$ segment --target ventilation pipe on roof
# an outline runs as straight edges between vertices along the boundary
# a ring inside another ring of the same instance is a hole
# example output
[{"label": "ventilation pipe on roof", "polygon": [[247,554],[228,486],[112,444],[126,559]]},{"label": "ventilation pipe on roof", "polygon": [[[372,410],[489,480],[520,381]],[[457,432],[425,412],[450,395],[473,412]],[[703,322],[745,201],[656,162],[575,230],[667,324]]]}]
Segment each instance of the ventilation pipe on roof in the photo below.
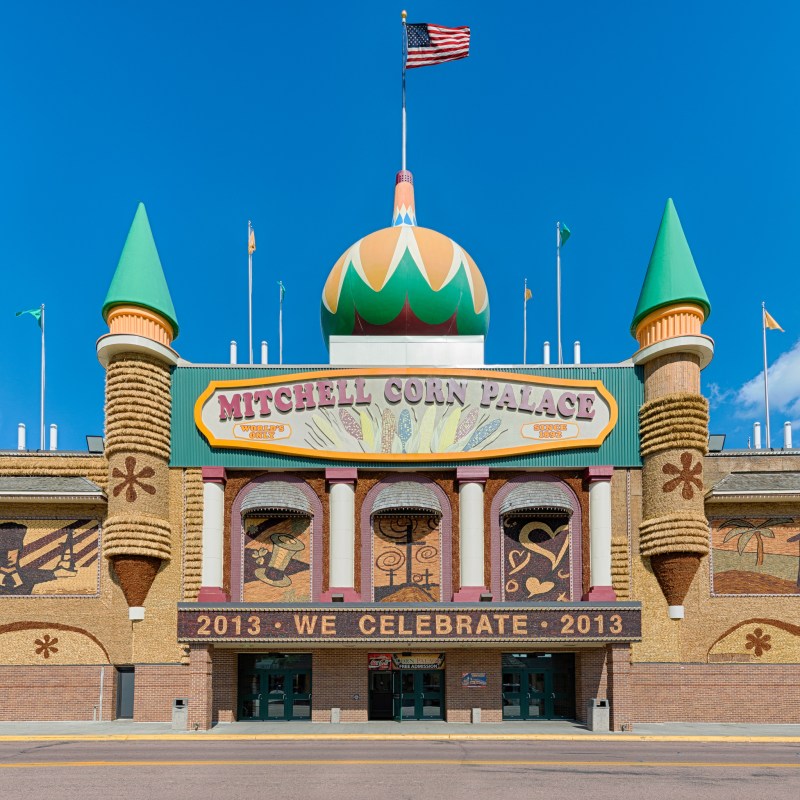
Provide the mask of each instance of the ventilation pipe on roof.
[{"label": "ventilation pipe on roof", "polygon": [[56,424],[51,424],[49,431],[49,451],[56,451],[58,448],[58,429]]},{"label": "ventilation pipe on roof", "polygon": [[231,340],[230,345],[230,364],[237,364],[237,344],[235,340]]},{"label": "ventilation pipe on roof", "polygon": [[550,344],[548,340],[543,343],[543,364],[548,365],[550,364]]},{"label": "ventilation pipe on roof", "polygon": [[266,341],[261,341],[261,364],[268,365],[268,345]]},{"label": "ventilation pipe on roof", "polygon": [[579,365],[581,362],[581,348],[580,341],[574,341],[574,364]]},{"label": "ventilation pipe on roof", "polygon": [[789,420],[784,423],[784,449],[788,450],[793,449],[792,442],[792,424]]},{"label": "ventilation pipe on roof", "polygon": [[26,450],[26,427],[24,423],[18,423],[18,438],[17,449],[21,451]]},{"label": "ventilation pipe on roof", "polygon": [[753,437],[754,449],[762,449],[761,436],[761,426],[760,422],[755,422],[753,426]]}]

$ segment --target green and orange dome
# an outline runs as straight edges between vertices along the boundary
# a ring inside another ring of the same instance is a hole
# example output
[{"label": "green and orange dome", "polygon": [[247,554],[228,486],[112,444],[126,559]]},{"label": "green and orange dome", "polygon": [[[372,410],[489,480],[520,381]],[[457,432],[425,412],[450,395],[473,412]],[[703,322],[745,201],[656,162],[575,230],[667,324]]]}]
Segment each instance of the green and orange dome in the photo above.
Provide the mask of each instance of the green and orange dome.
[{"label": "green and orange dome", "polygon": [[402,171],[397,174],[393,226],[372,233],[352,245],[337,261],[328,277],[323,292],[321,310],[322,327],[326,343],[331,335],[487,335],[489,320],[489,303],[485,282],[473,259],[453,240],[435,231],[417,226],[414,207],[413,182],[410,171]]}]

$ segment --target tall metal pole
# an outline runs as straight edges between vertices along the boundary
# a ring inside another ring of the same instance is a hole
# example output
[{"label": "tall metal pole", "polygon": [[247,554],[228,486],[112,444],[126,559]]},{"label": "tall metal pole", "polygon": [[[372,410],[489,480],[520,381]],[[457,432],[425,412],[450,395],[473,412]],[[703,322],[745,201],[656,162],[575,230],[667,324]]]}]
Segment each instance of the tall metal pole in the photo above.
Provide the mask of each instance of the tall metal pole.
[{"label": "tall metal pole", "polygon": [[41,303],[41,386],[40,409],[40,450],[45,451],[45,377],[46,373],[45,366],[45,305]]},{"label": "tall metal pole", "polygon": [[525,278],[523,300],[523,366],[527,363],[527,293],[527,278]]},{"label": "tall metal pole", "polygon": [[279,284],[280,299],[279,304],[279,364],[282,365],[283,361],[282,355],[283,341],[282,312],[284,289],[281,281]]},{"label": "tall metal pole", "polygon": [[766,329],[766,319],[765,302],[762,301],[762,327],[763,349],[764,371],[764,391],[765,401],[766,423],[766,448],[771,449],[770,434],[770,417],[768,393],[768,365],[767,352]]},{"label": "tall metal pole", "polygon": [[406,71],[407,49],[408,44],[406,23],[407,13],[404,9],[401,13],[403,31],[402,58],[403,58],[402,69],[402,145],[401,168],[404,172],[406,168],[407,125],[406,124]]},{"label": "tall metal pole", "polygon": [[248,234],[247,238],[248,256],[248,308],[249,330],[249,363],[253,365],[253,325],[252,302],[252,250],[251,246],[252,228],[252,223],[248,219]]},{"label": "tall metal pole", "polygon": [[561,271],[560,248],[561,244],[560,221],[557,221],[556,229],[557,273],[557,340],[558,362],[559,365],[563,364],[562,342],[561,331]]}]

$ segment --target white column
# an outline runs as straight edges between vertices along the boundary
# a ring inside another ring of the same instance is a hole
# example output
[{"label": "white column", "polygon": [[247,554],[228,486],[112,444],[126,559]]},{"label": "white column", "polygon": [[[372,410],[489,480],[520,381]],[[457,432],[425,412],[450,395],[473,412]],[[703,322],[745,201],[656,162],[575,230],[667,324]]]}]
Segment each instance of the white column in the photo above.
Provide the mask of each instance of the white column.
[{"label": "white column", "polygon": [[205,467],[203,471],[204,490],[203,495],[202,566],[201,588],[198,597],[198,602],[227,602],[228,598],[223,589],[224,506],[226,476],[224,468],[213,468]]},{"label": "white column", "polygon": [[484,484],[489,475],[486,468],[462,467],[457,472],[459,499],[459,542],[460,564],[460,587],[453,597],[453,601],[479,601],[481,595],[488,592],[484,584]]},{"label": "white column", "polygon": [[322,596],[327,600],[332,600],[334,595],[341,595],[345,601],[358,600],[355,590],[355,484],[357,477],[357,470],[348,468],[326,470],[326,476],[329,486],[329,532],[329,590]]},{"label": "white column", "polygon": [[590,591],[583,599],[599,601],[616,601],[616,596],[613,589],[611,569],[612,517],[611,490],[611,480],[613,473],[613,467],[588,467],[585,474],[589,487],[590,568]]}]

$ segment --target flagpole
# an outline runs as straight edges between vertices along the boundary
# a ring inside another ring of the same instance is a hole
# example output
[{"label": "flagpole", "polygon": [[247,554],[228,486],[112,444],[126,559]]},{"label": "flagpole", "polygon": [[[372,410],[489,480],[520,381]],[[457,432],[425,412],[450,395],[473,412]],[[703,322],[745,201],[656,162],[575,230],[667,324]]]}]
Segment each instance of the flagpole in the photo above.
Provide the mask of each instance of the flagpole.
[{"label": "flagpole", "polygon": [[561,244],[560,221],[557,221],[556,229],[557,261],[557,340],[558,362],[559,366],[563,363],[561,329],[561,269],[560,248]]},{"label": "flagpole", "polygon": [[248,235],[247,239],[248,245],[248,301],[249,337],[249,363],[253,365],[253,326],[252,303],[252,254],[250,245],[252,233],[252,223],[248,219]]},{"label": "flagpole", "polygon": [[403,39],[402,54],[403,58],[402,71],[402,141],[401,170],[406,171],[407,122],[406,119],[406,71],[407,49],[408,44],[406,23],[407,13],[404,9],[401,14],[403,29]]},{"label": "flagpole", "polygon": [[523,305],[523,365],[527,364],[527,290],[527,279],[526,277],[524,282]]},{"label": "flagpole", "polygon": [[768,365],[767,352],[766,329],[766,319],[765,302],[762,301],[762,328],[763,348],[764,370],[764,391],[765,401],[766,423],[766,448],[771,450],[770,433],[770,417],[768,393]]},{"label": "flagpole", "polygon": [[41,303],[41,386],[40,409],[40,450],[45,451],[45,352],[45,305]]},{"label": "flagpole", "polygon": [[282,311],[284,291],[282,282],[279,282],[279,290],[280,294],[279,307],[279,364],[282,365],[283,361],[282,354],[283,340],[282,317]]}]

